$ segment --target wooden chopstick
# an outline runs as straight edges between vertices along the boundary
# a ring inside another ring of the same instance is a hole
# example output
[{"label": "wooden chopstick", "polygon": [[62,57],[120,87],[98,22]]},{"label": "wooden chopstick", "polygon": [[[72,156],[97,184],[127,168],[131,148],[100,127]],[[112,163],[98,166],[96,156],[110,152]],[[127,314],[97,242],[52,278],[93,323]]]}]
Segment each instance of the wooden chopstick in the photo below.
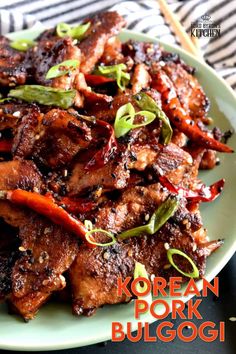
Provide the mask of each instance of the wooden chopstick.
[{"label": "wooden chopstick", "polygon": [[183,48],[189,52],[190,53],[198,57],[202,58],[202,54],[200,50],[199,51],[200,47],[197,48],[192,41],[182,25],[177,17],[172,11],[168,4],[167,4],[165,0],[157,0],[159,4],[160,9],[164,16],[166,20],[170,25],[172,27],[173,31],[178,38]]}]

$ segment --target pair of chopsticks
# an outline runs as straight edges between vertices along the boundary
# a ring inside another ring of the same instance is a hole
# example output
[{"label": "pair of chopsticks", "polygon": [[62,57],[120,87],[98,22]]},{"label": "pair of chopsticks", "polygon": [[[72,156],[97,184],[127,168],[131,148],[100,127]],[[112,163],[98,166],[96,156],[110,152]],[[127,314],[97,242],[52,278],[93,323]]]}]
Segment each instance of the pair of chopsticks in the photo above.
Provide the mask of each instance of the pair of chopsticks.
[{"label": "pair of chopsticks", "polygon": [[159,4],[160,10],[171,27],[176,36],[179,40],[183,48],[190,53],[199,58],[203,59],[203,57],[199,44],[198,38],[193,37],[193,41],[187,33],[177,17],[175,13],[173,13],[170,7],[166,2],[165,0],[157,0]]}]

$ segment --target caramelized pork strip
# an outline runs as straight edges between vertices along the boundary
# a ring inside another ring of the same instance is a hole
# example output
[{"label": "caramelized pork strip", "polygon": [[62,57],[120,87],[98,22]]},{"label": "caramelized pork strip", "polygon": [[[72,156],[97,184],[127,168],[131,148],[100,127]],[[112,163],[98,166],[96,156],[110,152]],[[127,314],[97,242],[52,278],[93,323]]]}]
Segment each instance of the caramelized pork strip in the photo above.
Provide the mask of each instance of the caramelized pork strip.
[{"label": "caramelized pork strip", "polygon": [[121,29],[125,26],[125,21],[117,12],[113,11],[114,12],[106,12],[95,15],[92,19],[88,19],[83,22],[90,22],[91,24],[86,34],[86,38],[79,43],[79,47],[81,51],[81,62],[80,69],[82,73],[91,73],[99,60],[103,56],[105,46],[108,40],[115,35],[119,33]]},{"label": "caramelized pork strip", "polygon": [[[118,242],[112,246],[108,247],[98,247],[92,250],[88,250],[83,245],[70,269],[70,274],[73,298],[73,310],[75,314],[91,315],[95,312],[97,308],[107,304],[114,304],[130,300],[125,297],[117,297],[117,280],[119,276],[123,279],[128,276],[133,277],[135,261],[138,261],[144,264],[149,274],[154,274],[165,278],[168,280],[170,276],[177,276],[179,275],[173,268],[165,269],[165,265],[168,264],[165,245],[167,242],[169,247],[179,249],[186,253],[193,259],[202,275],[204,274],[206,257],[204,245],[197,246],[194,239],[194,233],[202,228],[201,221],[197,215],[198,222],[196,222],[196,217],[181,206],[182,210],[178,211],[173,220],[165,224],[158,233],[152,236],[133,237],[123,242]],[[132,188],[123,193],[122,198],[110,206],[106,206],[98,212],[95,218],[96,222],[95,227],[103,228],[115,233],[146,223],[155,209],[165,200],[168,194],[158,183],[147,187],[138,187]],[[183,269],[187,272],[191,271],[188,263],[182,263]],[[221,244],[219,243],[216,248]]]},{"label": "caramelized pork strip", "polygon": [[203,121],[206,116],[208,111],[210,107],[209,100],[203,90],[198,81],[196,77],[187,72],[183,66],[183,65],[172,62],[167,62],[166,65],[162,66],[162,70],[164,70],[173,83],[177,94],[181,104],[184,109],[191,118],[195,120],[199,119]]},{"label": "caramelized pork strip", "polygon": [[11,103],[13,102],[5,103],[7,102],[0,104],[0,131],[11,128],[14,129],[17,127],[23,116],[33,108],[33,105],[28,104],[24,103]]},{"label": "caramelized pork strip", "polygon": [[85,163],[76,163],[72,171],[71,177],[69,179],[67,185],[67,191],[70,196],[78,195],[88,190],[96,190],[96,188],[108,191],[109,190],[121,189],[126,188],[130,174],[128,169],[125,167],[127,159],[122,160],[118,161],[112,161],[108,162],[105,166],[89,171],[85,171]]},{"label": "caramelized pork strip", "polygon": [[10,47],[10,40],[5,37],[0,36],[0,86],[13,87],[17,85],[22,85],[25,83],[27,76],[25,68],[23,62],[25,57],[25,53],[14,49]]},{"label": "caramelized pork strip", "polygon": [[149,75],[147,66],[144,64],[137,64],[134,69],[133,75],[131,80],[132,88],[132,93],[135,94],[139,93],[142,89],[145,89],[149,87],[149,84],[151,80],[151,76]]},{"label": "caramelized pork strip", "polygon": [[74,259],[78,251],[77,242],[73,235],[69,234],[62,228],[53,224],[47,219],[39,216],[33,213],[28,213],[28,219],[26,224],[21,226],[19,230],[19,236],[22,242],[21,248],[22,252],[22,256],[16,262],[13,268],[12,277],[12,293],[10,297],[10,306],[13,311],[18,313],[26,320],[34,318],[40,306],[48,299],[52,292],[60,290],[64,288],[66,284],[65,279],[62,275],[70,266]]},{"label": "caramelized pork strip", "polygon": [[15,135],[13,149],[14,157],[19,159],[32,158],[44,165],[54,168],[58,168],[67,164],[70,163],[74,156],[82,149],[87,148],[91,140],[91,134],[90,129],[85,122],[78,119],[71,113],[64,110],[56,109],[52,109],[44,115],[38,110],[27,114],[22,120],[17,130],[17,134]]},{"label": "caramelized pork strip", "polygon": [[0,162],[0,190],[8,190],[15,189],[19,188],[27,190],[32,190],[36,189],[38,192],[41,188],[42,184],[42,178],[40,173],[35,165],[32,161],[23,161],[13,160],[15,161]]},{"label": "caramelized pork strip", "polygon": [[11,227],[7,224],[0,218],[0,276],[0,302],[4,300],[10,293],[12,284],[11,279],[12,268],[18,256],[18,252],[19,240],[17,239],[17,235],[15,229]]},{"label": "caramelized pork strip", "polygon": [[109,38],[106,43],[104,48],[104,52],[100,60],[101,63],[107,66],[112,65],[114,65],[121,62],[124,58],[122,52],[122,44],[119,38],[115,36],[110,38]]}]

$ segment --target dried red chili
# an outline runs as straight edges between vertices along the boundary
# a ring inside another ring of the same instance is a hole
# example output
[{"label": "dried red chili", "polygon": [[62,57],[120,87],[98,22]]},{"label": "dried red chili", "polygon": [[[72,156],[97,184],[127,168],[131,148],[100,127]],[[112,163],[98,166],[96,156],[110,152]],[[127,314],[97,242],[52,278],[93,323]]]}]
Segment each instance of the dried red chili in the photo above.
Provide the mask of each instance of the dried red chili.
[{"label": "dried red chili", "polygon": [[61,207],[57,205],[53,199],[49,196],[44,196],[40,194],[35,192],[31,192],[19,189],[14,190],[3,192],[5,198],[18,205],[24,206],[29,208],[40,214],[45,216],[50,219],[54,223],[63,227],[67,230],[73,233],[84,240],[86,240],[85,236],[87,232],[87,230],[82,222],[73,217],[66,211]]},{"label": "dried red chili", "polygon": [[100,120],[96,120],[96,124],[101,127],[104,127],[108,132],[109,133],[109,137],[105,146],[96,153],[95,154],[92,158],[86,165],[84,169],[86,170],[97,169],[107,164],[113,154],[117,149],[117,144],[115,136],[113,127],[108,123],[104,121]]},{"label": "dried red chili", "polygon": [[214,200],[219,196],[223,189],[225,181],[226,180],[222,179],[216,182],[210,186],[209,187],[203,184],[200,184],[198,188],[195,191],[181,187],[176,186],[171,183],[165,176],[160,176],[159,179],[160,183],[165,187],[172,193],[177,194],[179,194],[187,199],[190,199],[191,201],[198,202],[210,202]]},{"label": "dried red chili", "polygon": [[208,149],[217,150],[215,151],[230,153],[234,151],[231,148],[210,136],[209,133],[202,131],[197,125],[191,118],[182,108],[180,103],[176,92],[171,81],[165,73],[158,71],[153,78],[152,87],[161,93],[163,110],[164,110],[173,125],[179,130],[188,136],[189,139],[196,142],[199,145],[204,147]]},{"label": "dried red chili", "polygon": [[1,140],[0,141],[0,152],[5,152],[3,153],[11,152],[12,146],[12,140],[10,139],[3,139]]},{"label": "dried red chili", "polygon": [[97,86],[105,84],[109,82],[112,82],[117,81],[113,78],[109,78],[101,75],[88,74],[85,74],[85,79],[88,85],[91,86]]}]

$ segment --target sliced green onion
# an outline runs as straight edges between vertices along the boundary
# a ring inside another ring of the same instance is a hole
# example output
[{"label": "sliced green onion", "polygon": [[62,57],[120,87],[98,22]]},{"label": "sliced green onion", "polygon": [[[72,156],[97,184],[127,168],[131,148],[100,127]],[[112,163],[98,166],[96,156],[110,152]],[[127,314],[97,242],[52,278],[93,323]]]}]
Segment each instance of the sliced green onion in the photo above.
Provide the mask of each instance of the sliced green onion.
[{"label": "sliced green onion", "polygon": [[5,103],[3,102],[8,101],[12,99],[13,98],[8,97],[6,98],[4,98],[0,99],[0,103]]},{"label": "sliced green onion", "polygon": [[123,91],[124,91],[130,80],[130,74],[124,71],[128,68],[127,67],[125,64],[122,63],[120,64],[109,66],[102,66],[104,65],[98,66],[98,67],[97,71],[95,73],[104,75],[104,76],[115,79],[119,88]]},{"label": "sliced green onion", "polygon": [[64,23],[59,23],[56,28],[56,32],[59,37],[63,37],[68,36],[73,37],[71,38],[81,40],[83,39],[86,32],[90,26],[90,22],[87,23],[73,27],[68,24]]},{"label": "sliced green onion", "polygon": [[[192,278],[198,278],[199,276],[199,271],[197,267],[193,261],[188,255],[181,251],[177,249],[168,249],[167,253],[167,257],[170,263],[178,272],[187,277]],[[181,270],[175,263],[173,259],[173,255],[175,255],[175,254],[183,257],[188,260],[188,261],[191,265],[193,269],[193,272],[191,273],[187,273]]]},{"label": "sliced green onion", "polygon": [[57,106],[66,109],[73,105],[76,94],[76,90],[65,90],[54,88],[37,85],[24,85],[16,87],[15,89],[10,90],[9,95],[10,97],[14,97],[28,102],[36,102],[43,105],[48,105]]},{"label": "sliced green onion", "polygon": [[[131,103],[127,103],[119,108],[117,111],[114,126],[115,136],[118,138],[125,135],[126,134],[132,129],[147,125],[154,121],[156,117],[157,116],[153,113],[148,111],[140,111],[136,113],[135,112],[133,105]],[[133,124],[134,119],[136,115],[140,115],[144,117],[144,121],[141,123],[137,124]]]},{"label": "sliced green onion", "polygon": [[36,43],[36,42],[31,40],[25,39],[20,39],[22,40],[17,40],[10,42],[10,47],[17,50],[22,51],[27,51],[27,50],[37,44]]},{"label": "sliced green onion", "polygon": [[[142,263],[136,262],[135,261],[134,275],[134,279],[141,277],[148,279],[149,279],[148,274],[145,267]],[[147,289],[147,285],[144,283],[143,282],[143,287],[139,282],[136,286],[137,291],[140,293],[144,293]],[[150,306],[152,302],[152,295],[151,293],[143,297],[142,295],[138,296],[138,299],[145,299],[149,305]]]},{"label": "sliced green onion", "polygon": [[150,96],[142,92],[134,96],[134,98],[136,102],[140,109],[147,110],[154,113],[162,122],[162,126],[161,135],[163,144],[167,144],[171,141],[173,131],[172,130],[169,119],[166,115],[157,104]]},{"label": "sliced green onion", "polygon": [[[85,236],[86,240],[91,244],[102,247],[107,247],[112,245],[116,243],[117,241],[115,237],[111,232],[101,229],[93,229],[89,231],[85,234]],[[111,241],[107,243],[98,243],[90,239],[90,235],[91,235],[96,232],[102,233],[110,237],[112,241]]]},{"label": "sliced green onion", "polygon": [[71,73],[71,71],[79,66],[79,61],[77,60],[67,60],[50,68],[47,73],[45,78],[48,79],[50,79],[60,77],[66,74]]},{"label": "sliced green onion", "polygon": [[174,198],[170,197],[160,205],[152,215],[148,224],[137,227],[123,232],[123,233],[119,234],[118,239],[120,240],[124,240],[131,237],[138,236],[145,234],[149,234],[152,235],[156,233],[168,220],[171,216],[173,216],[178,207],[179,203],[178,199],[175,196]]},{"label": "sliced green onion", "polygon": [[89,231],[91,231],[93,229],[93,225],[91,221],[89,220],[85,220],[84,222],[85,228]]}]

